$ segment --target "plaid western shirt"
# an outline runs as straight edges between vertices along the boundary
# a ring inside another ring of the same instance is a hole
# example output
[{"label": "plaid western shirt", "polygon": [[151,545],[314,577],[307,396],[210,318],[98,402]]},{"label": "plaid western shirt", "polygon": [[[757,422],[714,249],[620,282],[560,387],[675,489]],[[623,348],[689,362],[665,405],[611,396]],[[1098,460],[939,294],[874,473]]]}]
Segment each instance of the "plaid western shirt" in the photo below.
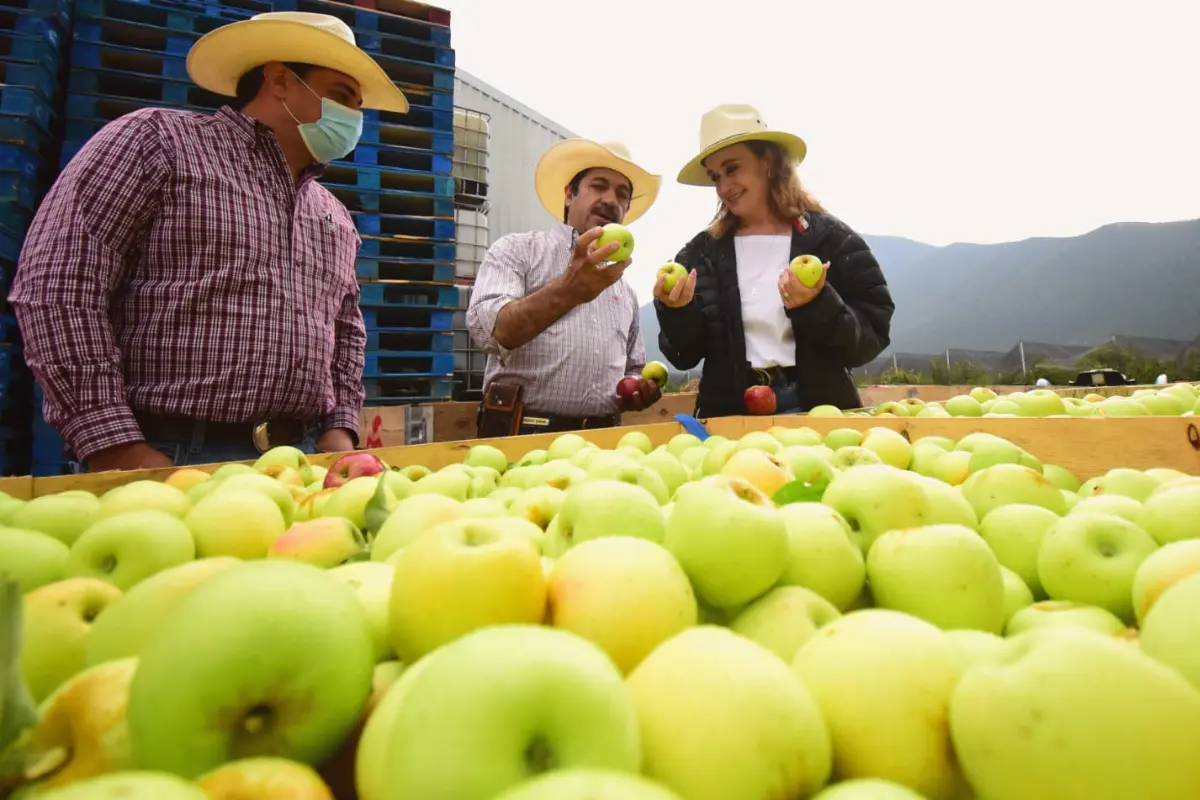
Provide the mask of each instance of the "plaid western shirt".
[{"label": "plaid western shirt", "polygon": [[509,303],[537,291],[566,272],[578,236],[573,227],[558,223],[551,231],[511,234],[499,238],[488,250],[479,268],[466,318],[474,342],[489,355],[485,372],[485,385],[497,379],[524,385],[523,403],[528,411],[567,416],[598,416],[618,414],[616,386],[626,375],[639,376],[647,359],[639,325],[639,309],[636,293],[623,277],[590,302],[574,308],[527,344],[509,351],[494,339],[493,330],[500,311]]},{"label": "plaid western shirt", "polygon": [[27,235],[9,300],[20,322],[27,363],[45,392],[44,413],[80,460],[111,446],[143,441],[134,412],[219,422],[253,423],[270,418],[298,418],[357,433],[363,397],[362,376],[366,340],[354,264],[360,240],[349,212],[316,180],[322,168],[310,167],[296,183],[270,129],[227,106],[213,115],[148,108],[120,117],[97,133],[64,170],[44,200]]}]

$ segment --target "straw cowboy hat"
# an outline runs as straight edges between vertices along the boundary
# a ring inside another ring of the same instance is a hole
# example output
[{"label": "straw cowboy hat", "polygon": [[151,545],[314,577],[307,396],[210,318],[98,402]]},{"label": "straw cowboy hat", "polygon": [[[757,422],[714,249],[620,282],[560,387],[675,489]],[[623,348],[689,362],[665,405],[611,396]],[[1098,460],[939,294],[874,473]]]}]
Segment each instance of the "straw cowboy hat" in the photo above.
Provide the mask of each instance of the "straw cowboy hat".
[{"label": "straw cowboy hat", "polygon": [[614,141],[600,143],[580,138],[574,138],[557,143],[544,153],[537,165],[534,178],[536,194],[544,207],[558,220],[562,219],[565,200],[564,191],[578,173],[586,169],[607,168],[624,175],[632,183],[633,195],[623,221],[628,225],[644,214],[656,200],[661,184],[661,176],[651,174],[630,160],[629,151],[624,144]]},{"label": "straw cowboy hat", "polygon": [[701,152],[686,164],[678,174],[677,181],[686,185],[711,186],[712,182],[709,178],[703,162],[712,154],[722,149],[738,143],[755,140],[773,142],[779,145],[798,163],[804,159],[807,150],[805,142],[798,136],[785,132],[769,129],[758,110],[750,105],[729,104],[717,106],[702,117],[699,137]]},{"label": "straw cowboy hat", "polygon": [[272,61],[304,63],[333,70],[349,76],[358,82],[363,99],[363,108],[406,113],[410,107],[407,99],[377,63],[366,53],[357,47],[353,32],[342,20],[329,15],[298,12],[269,12],[217,28],[200,38],[189,51],[186,62],[187,73],[198,86],[221,95],[235,96],[238,81],[246,72]]}]

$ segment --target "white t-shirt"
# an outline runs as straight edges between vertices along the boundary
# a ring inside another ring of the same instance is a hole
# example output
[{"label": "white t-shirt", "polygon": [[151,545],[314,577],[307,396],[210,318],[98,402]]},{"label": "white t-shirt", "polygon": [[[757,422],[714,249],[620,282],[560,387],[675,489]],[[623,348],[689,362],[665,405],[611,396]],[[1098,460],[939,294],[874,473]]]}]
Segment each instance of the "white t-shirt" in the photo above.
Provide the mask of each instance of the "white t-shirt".
[{"label": "white t-shirt", "polygon": [[789,367],[795,365],[795,342],[793,328],[784,308],[778,287],[779,274],[790,264],[791,235],[749,235],[735,237],[735,251],[747,358],[753,368],[768,368],[774,366]]}]

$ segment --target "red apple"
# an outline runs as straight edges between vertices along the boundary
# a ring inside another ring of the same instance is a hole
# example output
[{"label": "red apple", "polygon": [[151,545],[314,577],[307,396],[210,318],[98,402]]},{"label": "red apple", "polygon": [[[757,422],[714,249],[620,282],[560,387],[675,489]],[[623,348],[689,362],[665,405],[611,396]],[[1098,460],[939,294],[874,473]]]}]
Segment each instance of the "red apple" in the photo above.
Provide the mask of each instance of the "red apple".
[{"label": "red apple", "polygon": [[752,386],[744,392],[744,402],[747,412],[752,415],[769,415],[775,413],[777,406],[776,397],[772,388],[768,386]]},{"label": "red apple", "polygon": [[617,395],[624,400],[630,400],[637,396],[640,390],[641,382],[638,378],[632,377],[624,377],[618,384],[616,388]]},{"label": "red apple", "polygon": [[338,487],[355,478],[380,474],[387,470],[386,464],[374,454],[366,452],[353,452],[345,455],[338,459],[329,469],[324,479],[323,488],[329,488]]}]

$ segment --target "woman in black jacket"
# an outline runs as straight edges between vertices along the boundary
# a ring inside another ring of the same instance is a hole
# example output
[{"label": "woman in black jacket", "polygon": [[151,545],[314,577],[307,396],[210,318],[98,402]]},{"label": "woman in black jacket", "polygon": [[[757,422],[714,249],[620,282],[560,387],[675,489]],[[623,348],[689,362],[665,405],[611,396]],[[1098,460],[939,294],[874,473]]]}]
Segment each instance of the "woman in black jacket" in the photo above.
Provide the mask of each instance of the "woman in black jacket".
[{"label": "woman in black jacket", "polygon": [[[691,369],[704,360],[696,414],[700,418],[747,414],[743,393],[752,385],[770,385],[775,391],[778,413],[804,411],[822,404],[854,409],[862,404],[849,369],[870,362],[887,347],[894,305],[880,266],[861,236],[828,212],[802,188],[795,169],[807,151],[800,137],[768,129],[757,110],[745,105],[724,105],[707,112],[701,123],[701,153],[682,169],[677,180],[687,185],[715,185],[720,205],[713,223],[689,242],[675,258],[690,272],[667,290],[665,275],[659,275],[654,292],[662,354],[678,369]],[[823,269],[814,287],[806,287],[788,267],[793,259],[806,254],[817,256]]]}]

